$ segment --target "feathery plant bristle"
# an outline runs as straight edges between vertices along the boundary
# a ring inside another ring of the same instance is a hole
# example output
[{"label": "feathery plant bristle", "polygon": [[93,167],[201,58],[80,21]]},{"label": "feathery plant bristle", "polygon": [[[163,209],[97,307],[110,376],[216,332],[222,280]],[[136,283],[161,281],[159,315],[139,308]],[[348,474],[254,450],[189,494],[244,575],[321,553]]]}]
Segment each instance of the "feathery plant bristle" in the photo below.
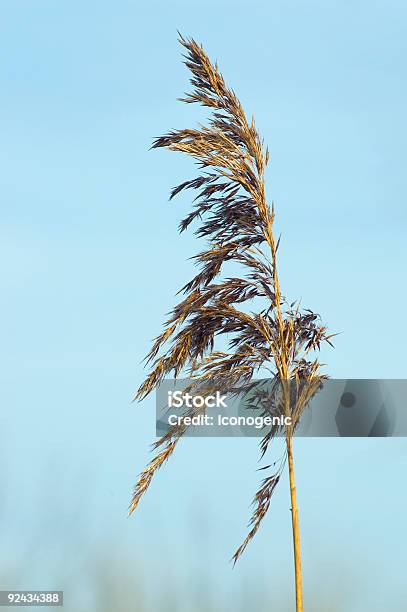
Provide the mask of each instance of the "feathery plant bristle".
[{"label": "feathery plant bristle", "polygon": [[[216,65],[212,64],[202,47],[193,40],[180,36],[180,42],[186,50],[185,63],[192,74],[191,83],[194,90],[181,100],[186,103],[198,103],[211,110],[211,115],[206,126],[193,129],[174,130],[154,140],[152,148],[165,148],[186,153],[195,159],[200,170],[199,175],[176,186],[171,193],[171,199],[184,190],[198,191],[192,211],[180,222],[180,233],[196,222],[195,236],[206,240],[206,248],[194,257],[199,272],[180,291],[184,296],[174,309],[145,359],[152,369],[136,394],[138,400],[144,399],[169,373],[176,377],[185,372],[200,385],[217,381],[225,392],[234,389],[237,384],[250,384],[255,374],[263,368],[271,368],[276,379],[282,383],[283,399],[279,409],[293,416],[293,427],[285,433],[290,437],[304,409],[324,378],[319,372],[320,362],[308,359],[308,354],[330,340],[316,313],[287,304],[281,294],[277,271],[277,252],[279,245],[273,233],[274,207],[267,204],[264,177],[269,155],[253,119],[249,122],[235,93],[226,84]],[[131,502],[130,513],[136,508],[156,472],[169,458],[187,428],[175,426],[153,445],[159,452],[140,476]],[[255,508],[252,519],[252,529],[233,557],[235,562],[257,531],[269,507],[271,497],[280,477],[279,472],[264,480],[254,499]],[[224,265],[230,261],[241,265],[242,277],[223,277]],[[258,298],[267,305],[256,313],[248,313],[243,308]],[[216,340],[228,336],[228,352],[216,351]],[[261,444],[262,456],[277,431],[273,430],[264,437]],[[292,390],[287,390],[286,381],[293,383],[297,398],[292,402]]]}]

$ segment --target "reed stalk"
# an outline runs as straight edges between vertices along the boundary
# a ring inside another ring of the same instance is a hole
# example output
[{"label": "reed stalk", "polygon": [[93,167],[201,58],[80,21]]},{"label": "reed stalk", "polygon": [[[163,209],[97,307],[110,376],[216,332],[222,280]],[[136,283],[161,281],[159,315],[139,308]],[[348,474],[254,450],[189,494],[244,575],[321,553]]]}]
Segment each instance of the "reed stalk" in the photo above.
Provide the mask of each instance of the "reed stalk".
[{"label": "reed stalk", "polygon": [[[186,49],[185,64],[192,74],[191,83],[194,89],[181,100],[186,103],[198,103],[209,109],[211,114],[208,124],[195,129],[174,130],[154,140],[152,148],[166,148],[191,155],[200,167],[200,175],[173,188],[170,199],[185,190],[197,190],[193,210],[180,222],[180,233],[192,224],[196,225],[195,236],[206,241],[206,249],[194,256],[199,272],[180,291],[183,297],[173,310],[160,335],[156,337],[146,359],[151,369],[135,396],[140,401],[154,390],[166,376],[190,375],[194,388],[207,389],[215,385],[224,392],[240,389],[254,391],[254,406],[264,414],[282,414],[290,417],[291,423],[283,428],[272,427],[264,435],[260,443],[261,457],[265,455],[271,442],[277,434],[285,435],[285,452],[276,469],[263,480],[253,500],[254,508],[250,523],[251,530],[231,558],[235,564],[258,530],[269,508],[272,495],[287,461],[289,475],[295,574],[296,612],[303,611],[299,524],[294,469],[292,439],[302,413],[327,376],[320,372],[320,364],[314,354],[323,342],[332,342],[318,315],[294,302],[290,304],[282,294],[277,269],[277,257],[280,241],[275,238],[274,229],[275,209],[266,202],[265,172],[269,159],[269,152],[257,130],[254,119],[249,122],[234,91],[227,86],[216,64],[212,63],[202,47],[193,40],[179,36],[180,43]],[[187,428],[183,425],[175,425],[153,444],[156,454],[140,476],[135,487],[129,510],[130,514],[135,510],[157,471],[171,456]],[[266,392],[255,382],[254,375],[271,372],[271,386]],[[224,267],[231,262],[240,264],[241,276],[225,276]],[[222,337],[227,339],[228,351],[218,351],[217,344]]]}]

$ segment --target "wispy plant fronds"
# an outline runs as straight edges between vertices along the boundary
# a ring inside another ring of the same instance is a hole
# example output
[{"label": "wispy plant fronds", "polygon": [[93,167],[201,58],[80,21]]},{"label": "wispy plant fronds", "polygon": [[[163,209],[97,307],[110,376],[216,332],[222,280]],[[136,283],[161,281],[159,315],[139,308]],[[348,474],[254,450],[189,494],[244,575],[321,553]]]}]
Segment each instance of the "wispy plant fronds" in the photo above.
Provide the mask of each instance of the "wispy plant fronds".
[{"label": "wispy plant fronds", "polygon": [[255,507],[251,521],[250,520],[252,527],[249,533],[234,554],[232,559],[234,564],[243,553],[247,545],[254,536],[259,528],[261,523],[269,508],[273,492],[278,483],[280,478],[280,474],[276,474],[263,480],[260,488],[254,497],[253,504]]},{"label": "wispy plant fronds", "polygon": [[[264,173],[269,160],[269,154],[257,130],[254,119],[248,120],[234,91],[227,86],[216,64],[212,64],[202,47],[193,40],[180,36],[180,42],[185,49],[185,64],[192,74],[191,82],[193,89],[181,100],[187,103],[199,103],[210,110],[209,122],[194,129],[174,130],[154,140],[153,148],[164,148],[185,153],[194,158],[199,169],[199,175],[173,188],[170,199],[186,189],[196,193],[192,210],[179,224],[181,233],[194,224],[196,236],[205,240],[206,247],[194,257],[198,269],[196,275],[178,292],[183,296],[174,308],[146,358],[151,370],[135,396],[143,400],[168,375],[175,377],[187,374],[199,384],[218,384],[224,392],[234,389],[236,385],[249,384],[257,373],[267,370],[280,382],[282,391],[281,410],[293,417],[293,428],[297,424],[303,410],[322,380],[317,359],[310,360],[309,354],[331,338],[315,313],[287,303],[281,294],[277,270],[277,254],[279,243],[273,233],[274,207],[267,204]],[[156,470],[168,459],[186,428],[176,426],[153,446],[162,449],[141,475],[135,489],[129,512],[134,510],[149,485]],[[271,495],[278,481],[278,476],[265,479],[255,498],[256,504],[251,532],[235,555],[235,561],[256,532],[269,506]],[[240,264],[241,276],[225,277],[225,263]],[[263,455],[276,431],[271,431],[263,439],[261,449]],[[223,337],[227,342],[227,351],[218,350],[217,341]],[[259,303],[261,307],[252,313],[249,307]],[[297,389],[297,400],[292,402],[292,389]],[[301,379],[309,382],[305,389],[298,383]]]}]

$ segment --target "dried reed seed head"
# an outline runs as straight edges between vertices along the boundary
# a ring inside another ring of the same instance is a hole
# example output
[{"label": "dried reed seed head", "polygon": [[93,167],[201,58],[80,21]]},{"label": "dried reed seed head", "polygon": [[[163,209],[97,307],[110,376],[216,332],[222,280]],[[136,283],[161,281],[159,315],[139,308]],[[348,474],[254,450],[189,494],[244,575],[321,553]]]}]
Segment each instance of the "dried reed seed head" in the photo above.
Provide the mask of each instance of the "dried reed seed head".
[{"label": "dried reed seed head", "polygon": [[[167,375],[177,376],[186,371],[198,385],[217,385],[223,392],[250,384],[255,374],[264,368],[271,369],[277,381],[308,381],[294,401],[286,392],[284,409],[292,412],[295,427],[303,411],[324,377],[318,374],[320,363],[316,360],[308,360],[309,353],[331,338],[315,313],[287,304],[281,293],[275,264],[280,240],[275,240],[273,231],[274,205],[268,206],[265,195],[264,172],[270,156],[252,118],[250,124],[235,93],[227,87],[217,65],[213,65],[202,47],[193,40],[180,36],[180,42],[186,50],[185,63],[192,74],[191,83],[194,90],[181,100],[187,103],[198,103],[210,109],[211,115],[207,125],[194,129],[174,130],[154,140],[152,148],[164,147],[174,151],[181,151],[193,157],[201,171],[198,177],[183,182],[171,190],[170,200],[186,189],[197,191],[192,210],[180,223],[181,233],[197,222],[195,235],[206,240],[206,248],[194,257],[199,272],[180,291],[184,297],[174,308],[146,358],[152,369],[137,392],[136,398],[141,400],[154,390]],[[154,449],[163,448],[140,476],[134,491],[130,513],[135,509],[157,471],[167,460],[187,428],[176,426],[154,444]],[[264,480],[256,496],[251,531],[234,556],[235,562],[258,529],[269,507],[270,499],[279,478],[279,474]],[[223,269],[230,261],[241,265],[242,277],[223,277]],[[264,437],[259,448],[263,456],[277,431],[274,427]],[[228,340],[228,353],[215,350],[216,340],[224,337]],[[257,300],[266,305],[256,313],[246,311],[248,305]]]}]

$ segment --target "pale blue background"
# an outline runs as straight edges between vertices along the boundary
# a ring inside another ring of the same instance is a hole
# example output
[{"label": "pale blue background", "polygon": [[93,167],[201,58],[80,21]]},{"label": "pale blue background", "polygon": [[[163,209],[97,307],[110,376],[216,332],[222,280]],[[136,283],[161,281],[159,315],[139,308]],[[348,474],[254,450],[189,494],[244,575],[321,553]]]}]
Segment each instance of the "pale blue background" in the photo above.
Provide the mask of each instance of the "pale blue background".
[{"label": "pale blue background", "polygon": [[[267,192],[275,200],[281,243],[281,278],[285,294],[320,312],[330,329],[343,332],[336,340],[336,350],[324,352],[327,373],[334,377],[405,378],[406,230],[406,5],[400,1],[214,2],[106,2],[0,1],[1,179],[1,374],[0,523],[1,537],[0,576],[3,588],[66,588],[66,610],[101,610],[100,592],[129,591],[140,581],[148,610],[161,610],[160,594],[177,609],[194,610],[193,596],[214,600],[216,610],[248,609],[241,591],[266,593],[266,609],[293,610],[291,533],[287,480],[280,483],[270,515],[234,572],[227,561],[246,532],[250,500],[258,484],[256,440],[184,440],[170,464],[158,476],[135,517],[125,519],[131,487],[148,457],[148,446],[154,435],[154,397],[137,406],[129,401],[144,375],[140,363],[178,289],[191,275],[191,262],[185,261],[199,248],[192,235],[177,237],[176,228],[189,200],[167,204],[169,188],[194,174],[191,161],[165,151],[147,151],[153,138],[174,127],[189,127],[202,116],[198,108],[175,102],[187,88],[187,71],[181,63],[176,28],[200,40],[255,119],[272,152]],[[296,447],[298,490],[301,519],[306,610],[317,610],[316,601],[338,599],[337,609],[353,612],[405,609],[406,440],[297,440]],[[260,603],[250,603],[252,611],[262,610]]]}]

